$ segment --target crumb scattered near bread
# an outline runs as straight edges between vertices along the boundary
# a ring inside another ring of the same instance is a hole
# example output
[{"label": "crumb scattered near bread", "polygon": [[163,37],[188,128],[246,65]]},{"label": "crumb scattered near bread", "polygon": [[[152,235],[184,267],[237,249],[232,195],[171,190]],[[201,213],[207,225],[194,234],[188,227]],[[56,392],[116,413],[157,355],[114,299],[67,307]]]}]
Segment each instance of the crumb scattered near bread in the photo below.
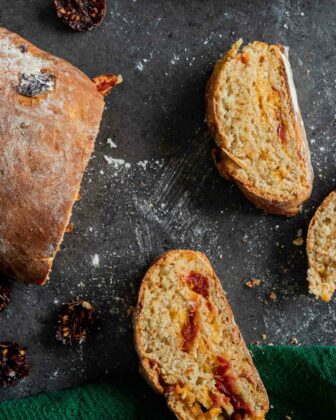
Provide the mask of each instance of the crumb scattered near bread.
[{"label": "crumb scattered near bread", "polygon": [[297,246],[302,246],[304,243],[304,239],[302,237],[298,237],[292,241],[293,244]]},{"label": "crumb scattered near bread", "polygon": [[66,228],[65,231],[66,233],[70,233],[73,232],[74,228],[74,224],[73,223],[69,223]]},{"label": "crumb scattered near bread", "polygon": [[269,299],[273,301],[277,300],[277,295],[273,290],[269,295]]},{"label": "crumb scattered near bread", "polygon": [[293,335],[290,339],[290,344],[295,345],[299,344],[298,343],[298,339],[294,336]]},{"label": "crumb scattered near bread", "polygon": [[252,279],[246,282],[245,285],[248,288],[254,288],[260,285],[261,284],[261,280],[254,278],[252,278]]},{"label": "crumb scattered near bread", "polygon": [[127,315],[132,318],[133,318],[134,312],[135,310],[134,305],[133,307],[132,305],[128,307],[127,311]]}]

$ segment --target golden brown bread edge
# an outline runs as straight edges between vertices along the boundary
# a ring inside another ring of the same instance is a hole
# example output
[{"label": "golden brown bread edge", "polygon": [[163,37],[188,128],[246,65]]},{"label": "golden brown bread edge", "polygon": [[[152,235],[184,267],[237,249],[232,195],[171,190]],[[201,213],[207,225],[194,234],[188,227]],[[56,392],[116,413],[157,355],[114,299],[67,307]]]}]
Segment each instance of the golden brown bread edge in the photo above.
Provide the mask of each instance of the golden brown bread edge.
[{"label": "golden brown bread edge", "polygon": [[[43,285],[47,279],[70,218],[74,202],[78,198],[81,181],[87,164],[93,150],[104,108],[104,100],[92,81],[83,73],[67,62],[39,49],[20,36],[0,27],[0,88],[2,93],[0,97],[0,214],[0,271],[22,281]],[[54,78],[54,87],[52,91],[43,93],[35,97],[29,97],[18,94],[17,88],[22,74],[32,75],[51,74]]]},{"label": "golden brown bread edge", "polygon": [[[220,124],[215,111],[217,102],[215,94],[220,85],[220,76],[228,60],[235,57],[239,49],[235,43],[225,56],[217,62],[211,76],[206,85],[205,99],[206,115],[206,119],[209,131],[216,143],[218,148],[213,150],[213,156],[215,164],[221,176],[228,180],[236,183],[247,199],[251,201],[255,206],[271,214],[290,217],[296,215],[300,210],[302,204],[310,198],[312,190],[314,174],[310,159],[309,147],[300,110],[296,113],[297,115],[295,127],[299,141],[298,147],[301,152],[303,162],[307,168],[309,180],[309,185],[301,191],[299,195],[288,201],[281,201],[276,197],[261,191],[252,185],[236,178],[229,170],[227,163],[231,158],[234,162],[234,156],[230,155],[227,150],[222,149],[221,146],[224,142],[225,134],[220,131]],[[283,65],[283,75],[286,81],[288,94],[290,99],[289,103],[292,105],[292,112],[295,113],[291,97],[288,76],[284,63]],[[275,44],[287,60],[288,56],[287,48],[280,44]],[[225,156],[223,160],[220,155],[223,153]]]},{"label": "golden brown bread edge", "polygon": [[134,339],[136,351],[139,357],[139,372],[151,387],[158,393],[166,397],[167,405],[174,413],[179,420],[189,420],[193,417],[186,416],[185,411],[179,406],[178,402],[174,397],[170,398],[169,394],[166,395],[164,389],[160,383],[158,372],[150,367],[150,362],[145,356],[145,352],[141,342],[141,329],[140,325],[142,320],[142,303],[147,282],[158,266],[164,266],[165,260],[171,256],[177,256],[181,254],[189,255],[191,258],[196,255],[200,258],[210,272],[214,280],[214,285],[218,299],[223,300],[226,310],[228,319],[233,322],[234,338],[235,343],[239,343],[240,348],[244,355],[244,357],[251,367],[254,373],[254,379],[261,393],[263,393],[265,398],[264,407],[264,415],[252,417],[256,420],[263,420],[269,409],[269,402],[266,390],[260,377],[258,372],[253,363],[251,356],[239,329],[234,320],[234,315],[230,306],[227,300],[226,295],[220,281],[215,272],[208,258],[201,252],[190,250],[172,250],[164,253],[157,258],[150,267],[142,280],[139,291],[137,304],[133,316]]},{"label": "golden brown bread edge", "polygon": [[[311,259],[311,253],[313,249],[314,245],[312,238],[314,227],[318,217],[319,217],[324,210],[329,204],[331,202],[336,198],[336,190],[328,194],[324,199],[317,209],[309,224],[306,242],[306,250],[308,262],[308,269],[313,265]],[[333,294],[330,295],[316,296],[316,298],[320,297],[323,302],[329,302],[331,299]]]}]

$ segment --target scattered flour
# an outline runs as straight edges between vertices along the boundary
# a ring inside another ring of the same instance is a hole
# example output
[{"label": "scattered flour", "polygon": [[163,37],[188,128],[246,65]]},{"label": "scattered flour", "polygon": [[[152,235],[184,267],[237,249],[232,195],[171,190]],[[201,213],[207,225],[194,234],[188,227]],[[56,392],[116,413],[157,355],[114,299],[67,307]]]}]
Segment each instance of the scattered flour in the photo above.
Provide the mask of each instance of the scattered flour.
[{"label": "scattered flour", "polygon": [[162,168],[164,164],[164,159],[159,159],[161,160],[147,160],[139,161],[135,164],[138,166],[142,168],[143,170],[147,170],[149,166],[150,167],[153,167],[158,166],[156,167]]},{"label": "scattered flour", "polygon": [[95,267],[99,267],[100,263],[100,258],[98,254],[94,254],[92,257],[92,265]]},{"label": "scattered flour", "polygon": [[117,145],[113,142],[114,141],[110,138],[107,139],[107,144],[110,145],[111,148],[117,148]]},{"label": "scattered flour", "polygon": [[122,167],[126,167],[124,168],[128,169],[131,167],[131,164],[127,162],[126,163],[124,159],[117,159],[110,156],[104,155],[104,158],[106,162],[110,165],[112,165],[115,169],[119,169]]},{"label": "scattered flour", "polygon": [[145,170],[147,169],[148,160],[143,160],[145,161],[141,161],[137,162],[137,165],[141,167]]},{"label": "scattered flour", "polygon": [[180,61],[180,56],[179,56],[175,54],[174,53],[173,57],[170,62],[173,66],[174,65],[179,61]]},{"label": "scattered flour", "polygon": [[144,66],[142,62],[140,61],[136,63],[136,68],[137,70],[142,71],[144,70]]}]

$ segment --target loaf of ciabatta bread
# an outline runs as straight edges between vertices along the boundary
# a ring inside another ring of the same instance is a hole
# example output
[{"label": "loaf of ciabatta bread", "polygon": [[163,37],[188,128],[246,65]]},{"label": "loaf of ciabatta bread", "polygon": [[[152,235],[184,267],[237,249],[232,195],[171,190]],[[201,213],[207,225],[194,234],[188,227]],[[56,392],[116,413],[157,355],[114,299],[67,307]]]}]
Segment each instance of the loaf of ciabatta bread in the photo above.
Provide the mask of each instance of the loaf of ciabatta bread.
[{"label": "loaf of ciabatta bread", "polygon": [[309,292],[326,302],[330,300],[336,288],[336,190],[327,196],[316,212],[310,223],[307,238],[307,251],[309,267],[308,273]]},{"label": "loaf of ciabatta bread", "polygon": [[178,418],[183,420],[200,419],[264,419],[269,407],[267,394],[234,319],[233,315],[219,280],[206,256],[202,253],[185,250],[174,250],[163,255],[150,267],[143,280],[134,317],[135,343],[140,360],[140,371],[156,391],[165,395],[168,405]]},{"label": "loaf of ciabatta bread", "polygon": [[225,57],[218,62],[207,85],[206,96],[206,108],[208,125],[218,147],[214,151],[214,160],[221,175],[230,180],[235,181],[246,197],[258,207],[270,213],[281,215],[292,216],[298,212],[301,204],[310,197],[313,179],[313,172],[310,160],[310,153],[299,107],[287,50],[281,44],[271,45],[261,42],[250,43],[240,51],[242,40],[238,40]]},{"label": "loaf of ciabatta bread", "polygon": [[22,281],[43,284],[47,279],[56,253],[61,242],[71,214],[73,205],[78,195],[83,174],[94,147],[94,142],[98,132],[104,107],[103,95],[98,91],[102,81],[97,79],[95,84],[84,74],[67,62],[40,50],[18,35],[0,28],[0,225],[0,271],[13,276]]}]

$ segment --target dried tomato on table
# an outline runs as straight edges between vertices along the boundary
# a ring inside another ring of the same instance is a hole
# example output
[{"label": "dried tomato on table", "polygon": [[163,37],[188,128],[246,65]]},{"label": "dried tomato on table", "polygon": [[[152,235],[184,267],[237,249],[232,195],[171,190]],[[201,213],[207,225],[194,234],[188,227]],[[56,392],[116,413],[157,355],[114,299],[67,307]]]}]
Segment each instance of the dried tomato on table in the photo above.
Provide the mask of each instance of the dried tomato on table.
[{"label": "dried tomato on table", "polygon": [[12,342],[0,342],[0,386],[4,388],[14,384],[15,382],[29,375],[29,363],[26,354],[26,349],[16,343]]},{"label": "dried tomato on table", "polygon": [[56,10],[58,16],[62,21],[70,26],[73,30],[83,32],[91,30],[97,27],[102,21],[106,13],[106,0],[53,0],[53,5]]},{"label": "dried tomato on table", "polygon": [[90,339],[93,333],[96,328],[98,319],[96,310],[91,303],[81,300],[77,300],[62,306],[57,316],[56,329],[56,339],[64,344],[81,344]]}]

